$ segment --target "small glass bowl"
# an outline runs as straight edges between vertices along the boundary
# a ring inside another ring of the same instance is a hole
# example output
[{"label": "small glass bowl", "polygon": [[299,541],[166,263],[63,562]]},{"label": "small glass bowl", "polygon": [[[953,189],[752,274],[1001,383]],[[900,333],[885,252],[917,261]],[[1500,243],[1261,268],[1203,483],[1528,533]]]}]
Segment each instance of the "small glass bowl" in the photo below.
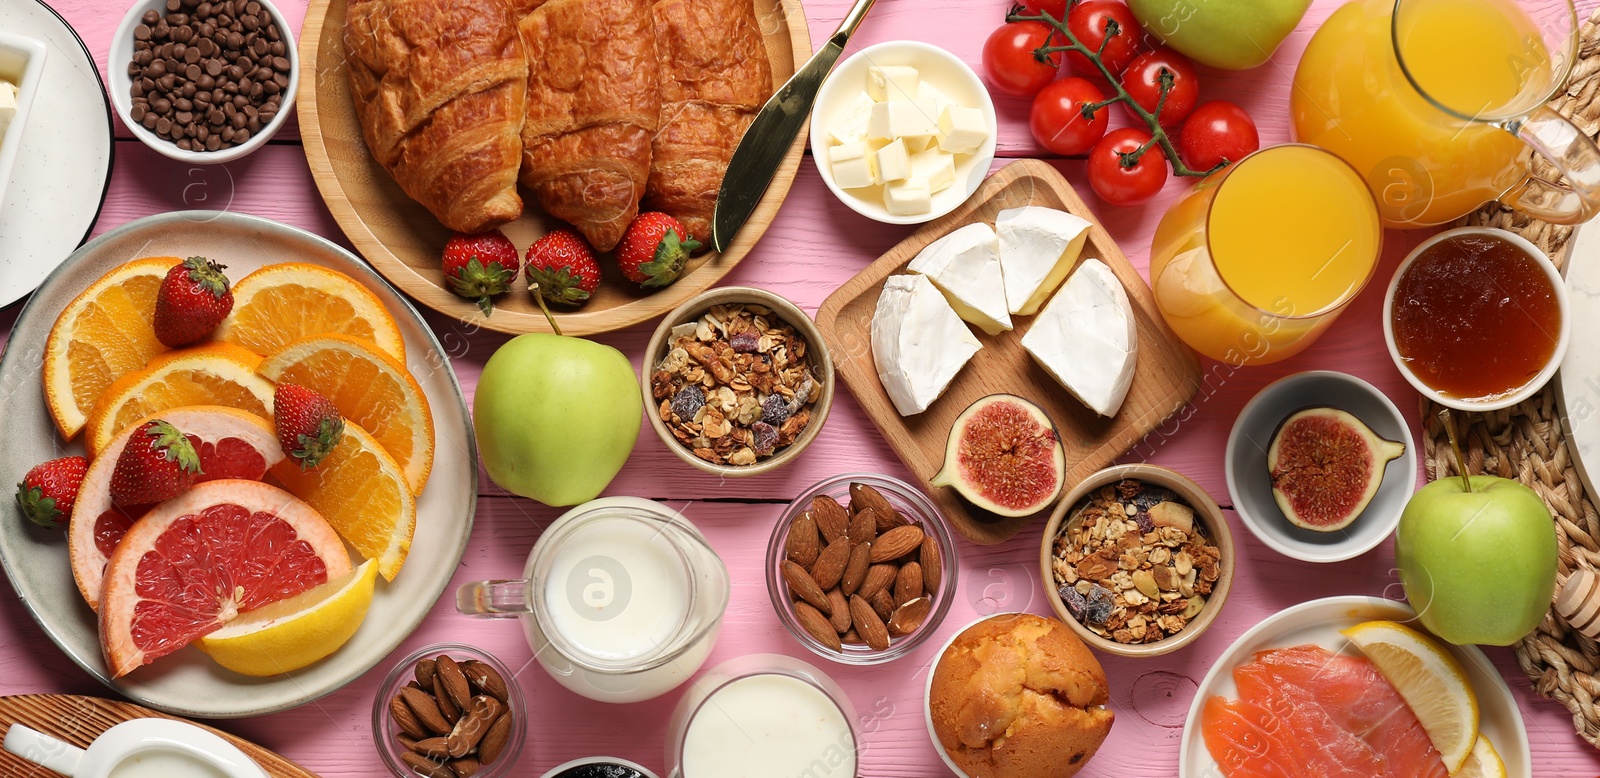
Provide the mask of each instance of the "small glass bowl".
[{"label": "small glass bowl", "polygon": [[[798,495],[777,522],[768,545],[766,564],[767,585],[772,604],[782,625],[802,646],[827,659],[849,665],[874,665],[889,662],[912,652],[934,633],[948,612],[956,589],[955,544],[946,520],[928,498],[917,488],[900,480],[885,476],[859,473],[841,475],[821,481]],[[786,537],[791,521],[810,508],[813,498],[826,495],[848,505],[850,483],[862,483],[874,487],[905,517],[914,521],[937,542],[941,557],[941,578],[939,591],[927,593],[932,599],[930,612],[921,625],[909,635],[893,639],[887,649],[878,651],[864,645],[845,644],[842,651],[836,651],[817,640],[800,624],[791,605],[793,599],[780,571],[786,552]]]},{"label": "small glass bowl", "polygon": [[396,737],[400,730],[391,717],[390,702],[408,682],[413,681],[417,661],[445,654],[460,662],[471,659],[482,661],[499,673],[506,683],[508,694],[507,707],[515,718],[509,741],[496,761],[483,767],[475,774],[475,778],[501,778],[511,774],[526,740],[528,713],[523,693],[512,672],[494,656],[478,648],[456,643],[437,643],[419,649],[396,664],[383,681],[373,705],[372,723],[373,741],[384,763],[395,776],[402,778],[417,778],[417,774],[400,759],[405,750]]}]

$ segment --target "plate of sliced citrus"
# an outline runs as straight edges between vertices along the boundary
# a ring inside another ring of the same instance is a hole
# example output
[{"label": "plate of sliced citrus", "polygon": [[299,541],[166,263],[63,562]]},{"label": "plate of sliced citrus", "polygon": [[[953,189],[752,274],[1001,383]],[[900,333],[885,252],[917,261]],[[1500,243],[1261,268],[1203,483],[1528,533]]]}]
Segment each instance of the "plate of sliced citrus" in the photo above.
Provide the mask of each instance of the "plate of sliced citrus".
[{"label": "plate of sliced citrus", "polygon": [[386,657],[427,616],[459,564],[471,526],[478,484],[475,445],[464,397],[438,341],[411,305],[359,259],[329,241],[278,222],[234,213],[180,211],[131,222],[86,244],[50,275],[24,308],[0,357],[0,483],[18,483],[18,498],[0,500],[0,561],[22,601],[50,638],[89,673],[140,704],[182,715],[209,718],[257,715],[300,705],[340,688]]},{"label": "plate of sliced citrus", "polygon": [[1451,645],[1421,630],[1413,610],[1405,604],[1375,597],[1343,596],[1311,601],[1277,612],[1243,634],[1218,659],[1199,686],[1189,712],[1180,749],[1180,778],[1237,778],[1264,775],[1405,776],[1409,778],[1532,778],[1531,755],[1525,724],[1505,680],[1477,647]]}]

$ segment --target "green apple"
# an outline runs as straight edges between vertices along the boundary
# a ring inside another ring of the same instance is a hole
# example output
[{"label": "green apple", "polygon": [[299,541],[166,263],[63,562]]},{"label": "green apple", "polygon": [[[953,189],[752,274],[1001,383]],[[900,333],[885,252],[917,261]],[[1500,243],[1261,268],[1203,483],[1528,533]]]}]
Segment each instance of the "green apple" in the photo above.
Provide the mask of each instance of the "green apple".
[{"label": "green apple", "polygon": [[631,453],[640,430],[642,415],[638,378],[630,361],[619,350],[586,339],[541,333],[520,334],[499,348],[484,366],[474,397],[473,419],[480,451],[490,479],[509,491],[554,506],[575,505],[595,498],[613,479]]},{"label": "green apple", "polygon": [[1266,62],[1282,42],[1299,23],[1310,5],[1310,0],[1127,0],[1127,4],[1144,29],[1165,43],[1196,62],[1220,69],[1240,70],[1254,68]]},{"label": "green apple", "polygon": [[1417,491],[1404,509],[1396,535],[1395,555],[1407,598],[1419,614],[1423,626],[1441,638],[1456,644],[1511,645],[1535,629],[1551,605],[1556,580],[1558,547],[1552,516],[1537,493],[1519,482],[1492,476],[1472,476],[1470,492],[1459,477],[1438,480]]}]

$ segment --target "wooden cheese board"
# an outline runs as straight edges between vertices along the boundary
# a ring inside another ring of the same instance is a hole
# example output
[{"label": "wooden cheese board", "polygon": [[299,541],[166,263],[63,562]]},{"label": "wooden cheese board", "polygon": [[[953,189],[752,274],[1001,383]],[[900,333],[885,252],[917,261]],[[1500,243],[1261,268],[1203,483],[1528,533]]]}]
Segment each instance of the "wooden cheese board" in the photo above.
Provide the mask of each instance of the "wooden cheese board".
[{"label": "wooden cheese board", "polygon": [[[38,694],[0,697],[0,739],[11,725],[20,724],[84,749],[103,732],[122,722],[144,718],[181,719],[130,703],[86,696],[54,694]],[[314,774],[278,754],[238,737],[193,721],[188,721],[225,739],[253,760],[272,778],[318,778]],[[44,777],[55,773],[11,753],[0,750],[0,775]]]},{"label": "wooden cheese board", "polygon": [[[934,487],[927,482],[942,467],[948,434],[957,416],[975,400],[994,393],[1013,393],[1037,403],[1053,418],[1066,450],[1066,488],[1113,462],[1190,401],[1201,384],[1197,357],[1170,331],[1156,307],[1150,288],[1060,173],[1045,162],[1022,159],[991,175],[960,208],[920,228],[834,292],[822,305],[814,319],[831,349],[837,372],[909,470],[955,528],[974,543],[1003,543],[1037,518],[1049,515],[1049,508],[1029,517],[1003,518],[978,510],[949,488]],[[979,221],[993,223],[1000,211],[1026,205],[1051,207],[1078,215],[1091,223],[1082,258],[1097,257],[1113,271],[1126,290],[1135,313],[1139,342],[1135,373],[1127,398],[1114,418],[1101,418],[1075,399],[1024,351],[1019,340],[1032,324],[1033,316],[1014,318],[1015,330],[991,336],[971,328],[983,346],[935,403],[921,414],[902,418],[882,386],[871,353],[870,323],[885,279],[900,272],[925,246],[963,225]]]},{"label": "wooden cheese board", "polygon": [[[312,0],[307,10],[297,53],[309,77],[301,79],[296,97],[301,133],[311,173],[331,214],[357,250],[387,280],[425,306],[479,327],[508,333],[549,332],[551,328],[530,294],[520,285],[495,300],[495,312],[486,318],[473,302],[447,290],[440,267],[441,252],[452,233],[418,203],[410,199],[367,151],[349,87],[343,40],[347,0]],[[636,290],[605,257],[601,261],[604,277],[595,295],[574,312],[556,312],[565,335],[585,335],[619,329],[657,317],[718,282],[751,250],[775,217],[797,173],[808,135],[802,128],[758,206],[725,253],[703,252],[692,260],[683,276],[670,287],[651,293]],[[799,0],[754,0],[757,19],[764,35],[775,87],[785,82],[813,54],[807,22]],[[524,191],[527,206],[521,218],[501,228],[521,251],[560,222],[542,213]]]}]

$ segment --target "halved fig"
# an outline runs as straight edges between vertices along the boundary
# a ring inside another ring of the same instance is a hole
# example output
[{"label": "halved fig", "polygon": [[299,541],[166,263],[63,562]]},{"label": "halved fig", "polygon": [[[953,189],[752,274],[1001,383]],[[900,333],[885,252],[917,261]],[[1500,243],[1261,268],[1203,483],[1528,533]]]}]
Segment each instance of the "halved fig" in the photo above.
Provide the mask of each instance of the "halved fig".
[{"label": "halved fig", "polygon": [[1387,464],[1405,453],[1405,444],[1381,438],[1356,416],[1333,407],[1313,407],[1299,410],[1285,419],[1274,434],[1267,457],[1275,501],[1289,521],[1301,528],[1323,532],[1339,531],[1353,522],[1366,508],[1381,484]]},{"label": "halved fig", "polygon": [[951,486],[974,505],[1001,516],[1018,517],[1034,514],[1054,503],[1064,489],[1065,453],[1053,422],[1036,404],[1011,394],[993,394],[975,401],[955,420],[948,439],[944,467],[929,482],[936,486]]}]

